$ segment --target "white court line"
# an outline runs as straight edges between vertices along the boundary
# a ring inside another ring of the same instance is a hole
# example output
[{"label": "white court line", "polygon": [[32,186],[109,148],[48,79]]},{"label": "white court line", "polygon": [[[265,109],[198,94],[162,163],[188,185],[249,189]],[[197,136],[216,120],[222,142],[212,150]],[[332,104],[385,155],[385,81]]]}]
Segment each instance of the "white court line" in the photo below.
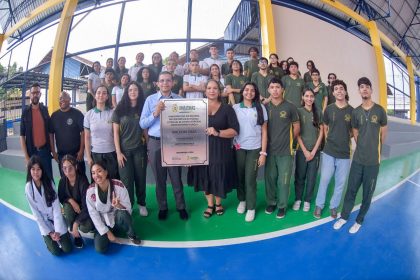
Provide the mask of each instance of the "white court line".
[{"label": "white court line", "polygon": [[417,183],[412,181],[413,180],[406,180],[409,182],[413,184],[418,187],[420,187],[420,184]]},{"label": "white court line", "polygon": [[[194,241],[155,241],[143,240],[141,246],[146,247],[173,248],[192,248],[211,247],[233,245],[252,242],[260,241],[274,238],[309,229],[335,220],[331,217],[327,217],[322,219],[301,225],[285,229],[272,232],[248,236],[216,240]],[[376,196],[372,200],[373,203],[387,195],[408,181],[408,182],[414,183],[408,179],[420,171],[420,168],[419,168],[403,180],[387,190]],[[35,220],[33,216],[0,199],[0,203],[1,203],[18,213],[30,219]],[[118,238],[116,243],[135,246],[139,246],[133,244],[127,239]],[[360,205],[358,205],[353,208],[352,213],[360,209]]]}]

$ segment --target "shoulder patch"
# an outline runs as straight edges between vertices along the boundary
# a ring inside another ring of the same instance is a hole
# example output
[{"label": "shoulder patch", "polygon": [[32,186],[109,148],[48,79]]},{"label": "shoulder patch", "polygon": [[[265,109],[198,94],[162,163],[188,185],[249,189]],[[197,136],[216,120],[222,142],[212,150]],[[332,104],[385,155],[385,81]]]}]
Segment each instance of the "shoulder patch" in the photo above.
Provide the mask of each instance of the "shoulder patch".
[{"label": "shoulder patch", "polygon": [[90,199],[94,202],[96,202],[96,195],[94,192],[92,195],[91,193]]},{"label": "shoulder patch", "polygon": [[115,186],[122,187],[120,188],[125,188],[125,186],[122,182],[122,181],[116,179],[112,179],[112,184]]}]

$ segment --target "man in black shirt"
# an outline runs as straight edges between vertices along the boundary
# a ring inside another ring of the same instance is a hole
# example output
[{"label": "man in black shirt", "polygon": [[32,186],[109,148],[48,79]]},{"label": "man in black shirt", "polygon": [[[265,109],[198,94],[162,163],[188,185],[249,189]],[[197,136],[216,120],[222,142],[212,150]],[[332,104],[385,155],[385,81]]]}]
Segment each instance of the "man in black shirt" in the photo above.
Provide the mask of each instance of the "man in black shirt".
[{"label": "man in black shirt", "polygon": [[[58,162],[61,176],[63,176],[61,165],[61,160],[64,155],[69,154],[73,156],[77,159],[77,169],[83,174],[85,173],[84,152],[84,133],[83,122],[84,116],[80,111],[74,108],[70,107],[70,102],[71,98],[67,92],[63,91],[60,95],[59,103],[60,105],[60,109],[54,112],[51,116],[51,124],[50,141],[52,144],[52,152],[54,159]],[[56,153],[54,142],[58,148]]]}]

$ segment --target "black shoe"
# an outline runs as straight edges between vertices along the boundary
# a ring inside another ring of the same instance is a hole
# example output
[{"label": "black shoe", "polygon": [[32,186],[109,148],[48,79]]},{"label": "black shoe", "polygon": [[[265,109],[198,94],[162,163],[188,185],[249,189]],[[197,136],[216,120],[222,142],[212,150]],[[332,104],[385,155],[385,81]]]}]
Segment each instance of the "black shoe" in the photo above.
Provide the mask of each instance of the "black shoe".
[{"label": "black shoe", "polygon": [[159,220],[166,220],[168,215],[168,211],[167,209],[165,210],[159,210],[158,217]]},{"label": "black shoe", "polygon": [[268,205],[265,210],[265,213],[268,214],[272,214],[276,208],[276,206],[274,205]]},{"label": "black shoe", "polygon": [[131,242],[136,245],[140,245],[141,244],[141,240],[136,237],[136,235],[132,234],[128,234],[128,237]]},{"label": "black shoe", "polygon": [[80,249],[83,248],[84,242],[83,244],[83,239],[81,237],[78,237],[74,238],[74,243],[75,247]]},{"label": "black shoe", "polygon": [[277,218],[281,219],[285,217],[285,208],[280,208],[278,211],[276,218]]},{"label": "black shoe", "polygon": [[189,218],[187,211],[184,209],[180,209],[182,210],[178,210],[180,217],[182,220],[188,220],[188,216]]}]

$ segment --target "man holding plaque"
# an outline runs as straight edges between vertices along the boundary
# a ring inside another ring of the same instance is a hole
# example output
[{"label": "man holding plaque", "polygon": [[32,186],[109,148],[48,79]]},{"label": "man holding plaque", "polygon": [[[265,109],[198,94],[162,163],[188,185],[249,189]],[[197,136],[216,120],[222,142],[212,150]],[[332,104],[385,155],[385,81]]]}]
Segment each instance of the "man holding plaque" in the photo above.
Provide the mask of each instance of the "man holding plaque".
[{"label": "man holding plaque", "polygon": [[167,174],[169,174],[176,201],[176,206],[181,219],[186,220],[188,219],[188,214],[186,210],[184,195],[183,190],[183,185],[181,179],[181,167],[177,166],[173,167],[162,167],[161,160],[160,117],[161,113],[165,108],[164,102],[161,100],[171,98],[175,99],[182,97],[170,91],[173,85],[173,78],[171,73],[165,71],[160,73],[158,80],[158,85],[161,90],[156,93],[151,95],[146,99],[140,119],[140,126],[144,129],[148,129],[148,154],[150,163],[156,182],[156,195],[159,208],[159,212],[158,216],[159,220],[166,220],[168,213],[166,185]]}]

